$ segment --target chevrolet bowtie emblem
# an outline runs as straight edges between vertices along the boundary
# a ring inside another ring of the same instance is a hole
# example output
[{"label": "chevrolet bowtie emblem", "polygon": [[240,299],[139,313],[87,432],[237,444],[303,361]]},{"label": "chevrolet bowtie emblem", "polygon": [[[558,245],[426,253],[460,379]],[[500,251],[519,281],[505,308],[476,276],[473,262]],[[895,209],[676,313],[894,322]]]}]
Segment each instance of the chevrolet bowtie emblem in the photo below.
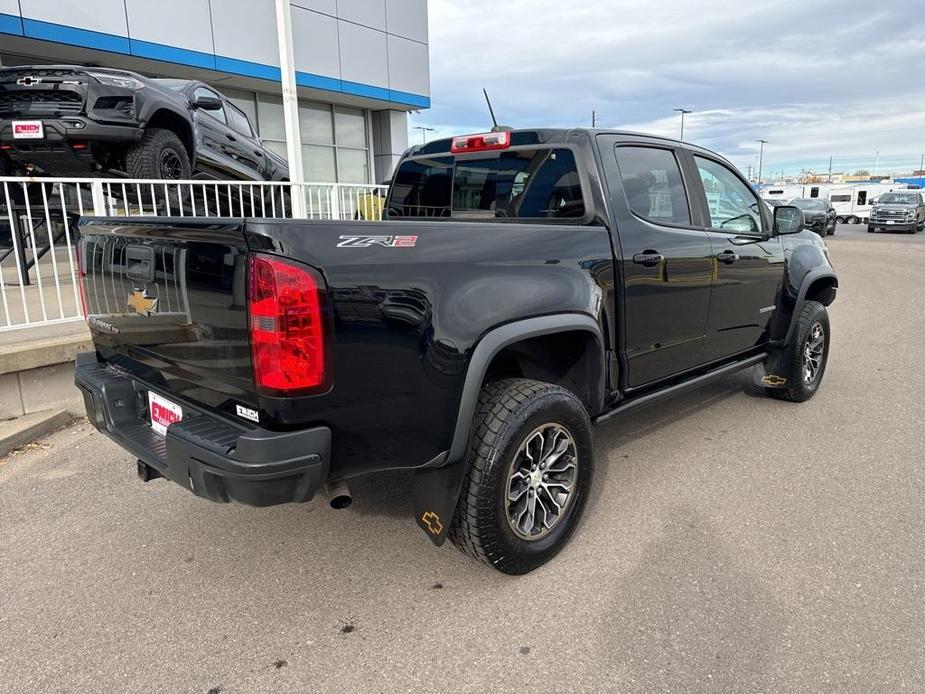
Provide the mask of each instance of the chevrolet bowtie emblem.
[{"label": "chevrolet bowtie emblem", "polygon": [[443,526],[437,513],[430,511],[423,513],[421,521],[428,531],[434,535],[438,535],[443,531]]},{"label": "chevrolet bowtie emblem", "polygon": [[136,314],[147,317],[151,316],[157,312],[158,302],[157,298],[148,297],[146,289],[138,290],[137,289],[128,295],[127,303],[127,307],[133,310]]}]

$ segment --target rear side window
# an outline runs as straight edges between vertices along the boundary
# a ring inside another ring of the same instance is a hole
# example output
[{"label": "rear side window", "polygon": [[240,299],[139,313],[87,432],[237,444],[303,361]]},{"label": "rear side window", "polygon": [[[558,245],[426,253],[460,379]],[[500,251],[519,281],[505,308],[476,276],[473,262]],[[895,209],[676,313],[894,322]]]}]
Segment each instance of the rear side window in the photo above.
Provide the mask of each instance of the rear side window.
[{"label": "rear side window", "polygon": [[647,147],[621,146],[616,148],[616,156],[628,204],[634,214],[649,219],[676,224],[690,225],[691,221],[689,207],[678,162],[673,152],[669,150]]},{"label": "rear side window", "polygon": [[562,148],[505,151],[460,159],[449,157],[418,158],[403,162],[395,176],[388,209],[390,217],[446,217],[494,220],[507,219],[578,219],[585,215],[585,207],[576,163],[572,150]]},{"label": "rear side window", "polygon": [[419,218],[450,217],[453,186],[453,176],[454,158],[448,156],[413,159],[404,161],[395,174],[390,190],[388,212],[390,216]]},{"label": "rear side window", "polygon": [[240,134],[250,138],[253,137],[253,132],[246,115],[235,107],[232,106],[227,109],[229,120],[229,125]]},{"label": "rear side window", "polygon": [[830,196],[830,203],[836,203],[851,202],[851,194],[836,194]]}]

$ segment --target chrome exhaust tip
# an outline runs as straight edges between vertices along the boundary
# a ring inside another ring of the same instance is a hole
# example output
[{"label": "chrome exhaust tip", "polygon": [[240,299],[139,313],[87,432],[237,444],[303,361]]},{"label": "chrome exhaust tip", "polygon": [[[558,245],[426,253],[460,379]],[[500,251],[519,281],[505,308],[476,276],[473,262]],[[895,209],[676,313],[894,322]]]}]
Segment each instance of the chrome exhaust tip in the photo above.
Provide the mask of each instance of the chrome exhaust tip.
[{"label": "chrome exhaust tip", "polygon": [[352,496],[349,489],[345,483],[341,481],[327,483],[324,488],[325,494],[332,509],[340,510],[348,508],[352,502]]}]

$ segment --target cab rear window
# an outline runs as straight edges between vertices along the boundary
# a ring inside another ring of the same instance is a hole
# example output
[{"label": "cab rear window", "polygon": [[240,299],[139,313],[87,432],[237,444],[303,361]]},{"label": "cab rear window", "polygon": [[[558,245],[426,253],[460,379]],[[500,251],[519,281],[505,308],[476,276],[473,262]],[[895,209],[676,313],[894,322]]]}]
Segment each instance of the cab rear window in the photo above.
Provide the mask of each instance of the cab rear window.
[{"label": "cab rear window", "polygon": [[507,150],[497,153],[485,153],[478,156],[457,158],[450,156],[421,157],[404,161],[394,176],[388,207],[388,218],[444,218],[497,220],[512,219],[576,219],[585,216],[585,207],[575,157],[571,150],[563,148],[541,148],[537,149]]}]

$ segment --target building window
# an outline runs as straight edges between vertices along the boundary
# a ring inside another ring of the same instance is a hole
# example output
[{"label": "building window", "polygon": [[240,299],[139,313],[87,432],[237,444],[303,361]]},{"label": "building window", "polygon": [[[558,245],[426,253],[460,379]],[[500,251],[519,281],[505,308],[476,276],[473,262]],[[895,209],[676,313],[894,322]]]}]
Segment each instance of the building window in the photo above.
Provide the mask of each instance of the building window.
[{"label": "building window", "polygon": [[[362,109],[299,100],[299,113],[304,174],[307,182],[369,183],[369,146],[367,134],[367,112]],[[260,94],[257,98],[257,122],[260,135],[267,147],[286,158],[285,130],[281,97]]]}]

